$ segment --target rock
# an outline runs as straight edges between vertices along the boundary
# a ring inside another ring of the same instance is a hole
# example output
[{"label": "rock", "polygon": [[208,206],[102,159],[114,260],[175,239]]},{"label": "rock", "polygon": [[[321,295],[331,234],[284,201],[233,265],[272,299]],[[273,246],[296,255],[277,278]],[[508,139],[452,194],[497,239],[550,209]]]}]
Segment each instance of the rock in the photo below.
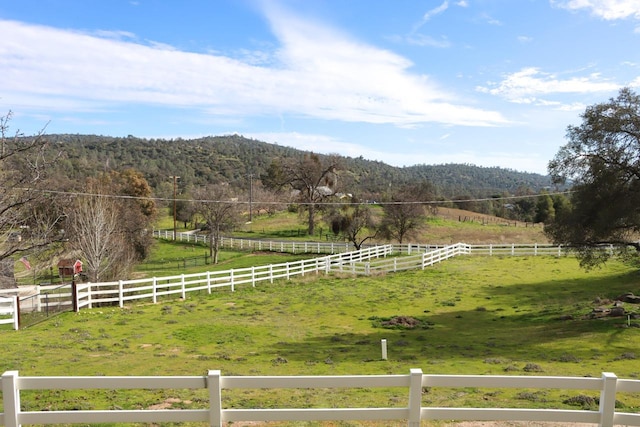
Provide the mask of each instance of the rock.
[{"label": "rock", "polygon": [[615,307],[610,310],[609,316],[616,317],[626,316],[625,315],[626,313],[624,308],[622,307]]},{"label": "rock", "polygon": [[616,299],[623,302],[636,304],[640,304],[640,296],[635,296],[632,292],[628,292],[617,297]]}]

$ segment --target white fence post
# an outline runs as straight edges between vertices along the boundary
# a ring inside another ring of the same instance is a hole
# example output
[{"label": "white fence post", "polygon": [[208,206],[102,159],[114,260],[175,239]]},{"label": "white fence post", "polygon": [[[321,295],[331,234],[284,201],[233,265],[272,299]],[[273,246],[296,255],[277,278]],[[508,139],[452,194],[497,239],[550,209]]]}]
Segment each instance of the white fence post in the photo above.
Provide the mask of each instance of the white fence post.
[{"label": "white fence post", "polygon": [[185,274],[181,274],[181,291],[182,299],[185,300],[186,300],[186,296],[185,279]]},{"label": "white fence post", "polygon": [[120,280],[118,282],[118,289],[119,303],[119,307],[122,308],[124,307],[123,292],[123,282],[124,281]]},{"label": "white fence post", "polygon": [[207,271],[207,288],[208,294],[210,294],[212,293],[211,286],[211,272],[209,271]]},{"label": "white fence post", "polygon": [[93,304],[92,291],[91,282],[88,282],[86,287],[87,295],[88,307],[89,309],[93,308]]},{"label": "white fence post", "polygon": [[6,371],[2,376],[3,408],[4,406],[4,425],[8,427],[19,427],[20,401],[20,395],[17,382],[18,382],[18,371]]},{"label": "white fence post", "polygon": [[615,374],[608,372],[602,372],[602,378],[603,384],[600,395],[599,409],[600,417],[599,427],[612,427],[615,413],[615,405],[616,395],[617,377]]},{"label": "white fence post", "polygon": [[155,305],[157,302],[157,278],[155,277],[153,277],[152,282],[152,300]]},{"label": "white fence post", "polygon": [[210,425],[213,426],[222,427],[222,415],[221,392],[221,370],[209,370],[207,378],[207,386],[209,390],[210,408]]},{"label": "white fence post", "polygon": [[422,384],[423,373],[421,369],[411,369],[410,372],[409,409],[409,414],[408,427],[420,427],[421,414]]},{"label": "white fence post", "polygon": [[232,293],[233,292],[235,291],[234,278],[234,271],[232,268],[229,272],[229,277],[231,289]]},{"label": "white fence post", "polygon": [[251,277],[252,287],[256,288],[255,287],[256,282],[255,277],[255,268],[253,265],[251,268]]},{"label": "white fence post", "polygon": [[16,293],[14,301],[12,302],[13,308],[13,329],[15,330],[19,330],[19,319],[20,315],[19,310],[20,312],[19,294],[18,296]]},{"label": "white fence post", "polygon": [[37,285],[36,288],[36,295],[37,295],[35,299],[36,301],[36,306],[35,310],[38,312],[40,312],[42,311],[41,300],[41,292],[40,285]]}]

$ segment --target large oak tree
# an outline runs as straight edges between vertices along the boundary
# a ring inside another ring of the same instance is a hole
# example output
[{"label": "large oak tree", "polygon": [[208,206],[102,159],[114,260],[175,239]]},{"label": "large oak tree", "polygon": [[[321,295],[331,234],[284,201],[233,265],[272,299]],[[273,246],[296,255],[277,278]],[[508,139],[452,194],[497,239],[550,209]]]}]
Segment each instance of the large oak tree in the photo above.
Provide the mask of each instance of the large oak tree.
[{"label": "large oak tree", "polygon": [[549,165],[549,171],[556,182],[572,184],[570,207],[555,212],[555,219],[544,228],[555,243],[569,246],[577,251],[583,265],[592,266],[606,261],[612,253],[601,248],[605,245],[612,245],[626,253],[640,250],[640,97],[629,88],[622,88],[616,97],[605,102],[589,106],[581,116],[583,122],[577,126],[569,126],[567,132],[568,143],[561,148]]},{"label": "large oak tree", "polygon": [[289,187],[294,191],[296,200],[299,204],[301,211],[306,213],[307,230],[309,235],[315,234],[316,213],[321,210],[325,201],[336,193],[337,187],[337,172],[340,168],[338,156],[323,156],[313,153],[306,153],[302,156],[279,161],[273,161],[267,173],[261,177],[264,184],[269,188],[277,189]]}]

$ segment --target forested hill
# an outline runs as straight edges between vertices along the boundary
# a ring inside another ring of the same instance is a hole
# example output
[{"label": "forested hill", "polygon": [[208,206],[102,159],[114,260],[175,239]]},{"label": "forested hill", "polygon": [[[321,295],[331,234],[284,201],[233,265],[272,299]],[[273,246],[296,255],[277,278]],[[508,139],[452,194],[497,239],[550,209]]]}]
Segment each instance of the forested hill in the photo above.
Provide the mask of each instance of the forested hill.
[{"label": "forested hill", "polygon": [[[180,139],[143,139],[130,136],[125,138],[90,135],[53,134],[46,137],[52,142],[51,148],[62,154],[57,167],[60,173],[73,180],[105,170],[119,170],[127,168],[134,168],[142,172],[152,187],[159,189],[168,184],[171,176],[179,176],[182,188],[223,181],[238,185],[245,185],[251,174],[256,180],[264,173],[274,159],[283,159],[302,155],[304,151],[250,139],[237,135],[208,137],[188,140]],[[356,158],[343,157],[340,177],[342,184],[353,188],[361,194],[377,194],[397,185],[427,181],[433,184],[442,197],[487,196],[506,193],[511,194],[520,192],[525,188],[536,192],[551,185],[550,178],[539,174],[517,172],[513,170],[495,167],[480,167],[466,164],[420,165],[408,167],[393,167],[382,162]]]}]

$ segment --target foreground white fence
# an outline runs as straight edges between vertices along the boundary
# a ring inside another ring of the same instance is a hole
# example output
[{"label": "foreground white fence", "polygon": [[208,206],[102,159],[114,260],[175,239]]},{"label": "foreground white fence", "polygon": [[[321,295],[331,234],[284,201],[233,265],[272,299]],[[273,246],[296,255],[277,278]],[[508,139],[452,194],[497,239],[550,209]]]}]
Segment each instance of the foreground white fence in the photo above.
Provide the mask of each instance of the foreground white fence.
[{"label": "foreground white fence", "polygon": [[[591,423],[603,427],[610,427],[614,425],[640,426],[640,414],[616,412],[615,403],[619,393],[640,393],[640,380],[618,379],[614,373],[603,373],[601,378],[532,376],[452,375],[439,375],[423,374],[422,369],[412,369],[408,375],[335,376],[222,376],[219,370],[210,370],[206,376],[174,377],[20,377],[17,371],[7,371],[1,376],[4,413],[0,415],[0,426],[17,427],[22,424],[104,423],[133,422],[201,422],[220,427],[223,422],[250,421],[308,421],[405,420],[410,427],[419,427],[422,420],[454,420],[487,421],[495,420]],[[208,389],[208,407],[201,409],[157,410],[90,410],[22,411],[20,392],[27,390],[74,390],[79,389],[168,389]],[[291,408],[271,409],[253,408],[231,409],[222,407],[223,390],[235,389],[332,388],[386,388],[390,387],[407,388],[407,405],[402,407],[367,408],[357,407],[325,408]],[[423,387],[439,387],[452,388],[475,387],[479,388],[556,389],[585,392],[599,392],[599,410],[496,408],[439,407],[424,406],[422,400]]]},{"label": "foreground white fence", "polygon": [[18,330],[19,317],[18,300],[18,296],[14,297],[0,297],[0,324],[13,324],[13,329]]}]

